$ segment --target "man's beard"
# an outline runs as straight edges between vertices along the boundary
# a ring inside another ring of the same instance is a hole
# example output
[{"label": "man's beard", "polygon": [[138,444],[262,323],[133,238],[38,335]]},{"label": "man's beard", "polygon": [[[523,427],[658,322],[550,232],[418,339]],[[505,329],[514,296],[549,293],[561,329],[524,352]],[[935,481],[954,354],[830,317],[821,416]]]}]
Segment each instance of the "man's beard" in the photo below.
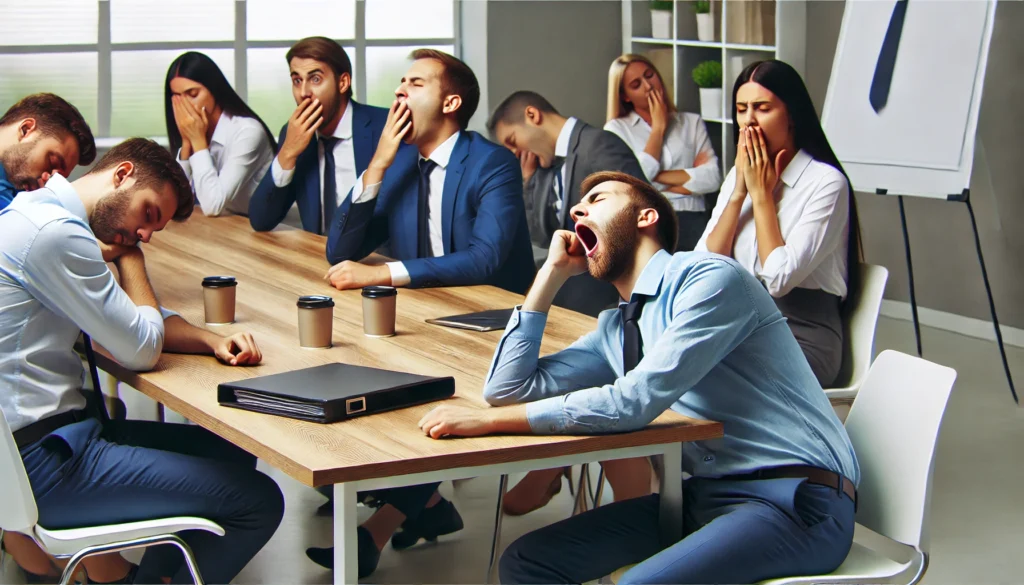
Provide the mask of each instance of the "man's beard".
[{"label": "man's beard", "polygon": [[117,234],[121,235],[123,245],[135,245],[135,239],[123,226],[129,203],[135,189],[121,189],[99,201],[90,216],[89,223],[97,239],[107,244],[114,244]]},{"label": "man's beard", "polygon": [[639,234],[636,225],[636,210],[630,205],[613,218],[599,236],[600,240],[599,248],[594,257],[588,259],[588,271],[594,279],[605,281],[614,281],[624,274],[632,265]]},{"label": "man's beard", "polygon": [[31,176],[28,170],[28,157],[34,144],[28,143],[19,143],[9,147],[5,152],[1,161],[3,167],[9,181],[20,191],[30,191],[35,190],[38,186],[39,177]]}]

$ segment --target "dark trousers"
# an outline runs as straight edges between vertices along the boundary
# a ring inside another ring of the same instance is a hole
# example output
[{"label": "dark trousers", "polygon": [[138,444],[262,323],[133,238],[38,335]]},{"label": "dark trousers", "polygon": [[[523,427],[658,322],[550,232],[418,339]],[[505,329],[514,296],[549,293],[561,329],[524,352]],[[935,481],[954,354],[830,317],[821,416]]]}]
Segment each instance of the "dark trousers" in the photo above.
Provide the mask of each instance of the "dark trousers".
[{"label": "dark trousers", "polygon": [[624,574],[618,584],[653,583],[754,583],[771,578],[829,573],[842,564],[851,546],[854,528],[854,502],[835,488],[808,484],[802,479],[739,481],[694,478],[684,482],[684,538],[676,543],[662,543],[659,538],[659,498],[658,494],[603,506],[526,535],[510,545],[500,560],[501,583],[580,583],[597,579],[627,565],[639,563]]},{"label": "dark trousers", "polygon": [[[223,538],[204,531],[189,531],[179,534],[195,554],[200,572],[208,583],[229,583],[261,549],[276,531],[284,512],[283,495],[274,480],[255,470],[255,457],[200,427],[140,421],[112,421],[104,429],[96,419],[88,419],[59,429],[21,451],[39,511],[39,525],[52,530],[122,523],[177,516],[196,516],[216,522],[226,530]],[[172,546],[149,547],[144,555],[135,582],[156,583],[169,576],[174,583],[192,583],[180,552]]]}]

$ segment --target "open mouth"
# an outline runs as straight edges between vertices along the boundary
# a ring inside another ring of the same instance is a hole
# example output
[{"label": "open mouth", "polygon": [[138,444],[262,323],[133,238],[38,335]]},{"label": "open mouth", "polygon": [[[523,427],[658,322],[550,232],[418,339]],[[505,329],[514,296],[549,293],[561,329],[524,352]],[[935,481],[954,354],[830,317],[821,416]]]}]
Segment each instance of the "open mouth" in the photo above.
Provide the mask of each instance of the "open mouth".
[{"label": "open mouth", "polygon": [[599,246],[599,242],[597,236],[593,230],[585,225],[578,223],[575,226],[575,232],[584,248],[588,258],[593,257]]}]

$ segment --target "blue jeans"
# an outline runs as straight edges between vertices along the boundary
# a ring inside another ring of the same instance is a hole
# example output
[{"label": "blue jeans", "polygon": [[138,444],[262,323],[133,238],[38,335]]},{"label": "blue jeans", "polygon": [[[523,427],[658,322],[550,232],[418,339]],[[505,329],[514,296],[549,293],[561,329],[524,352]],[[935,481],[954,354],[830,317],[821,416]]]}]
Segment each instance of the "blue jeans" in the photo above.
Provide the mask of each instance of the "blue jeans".
[{"label": "blue jeans", "polygon": [[771,578],[829,573],[840,565],[851,548],[854,529],[854,502],[835,488],[809,484],[804,479],[781,479],[741,481],[692,478],[684,483],[684,538],[676,543],[659,542],[659,496],[653,495],[604,506],[525,535],[507,548],[500,561],[501,583],[580,583],[597,579],[627,565],[639,563],[624,574],[619,585],[642,583],[754,583]]},{"label": "blue jeans", "polygon": [[[200,572],[208,583],[228,583],[272,537],[283,516],[284,504],[280,489],[271,478],[255,470],[255,457],[200,427],[138,421],[111,421],[105,429],[96,419],[88,419],[61,428],[20,451],[39,510],[39,526],[53,530],[121,523],[177,516],[197,516],[216,522],[226,530],[223,538],[204,531],[189,531],[179,534],[194,552]],[[192,583],[180,552],[172,546],[149,547],[144,555],[135,582],[156,583],[169,576],[174,583]]]}]

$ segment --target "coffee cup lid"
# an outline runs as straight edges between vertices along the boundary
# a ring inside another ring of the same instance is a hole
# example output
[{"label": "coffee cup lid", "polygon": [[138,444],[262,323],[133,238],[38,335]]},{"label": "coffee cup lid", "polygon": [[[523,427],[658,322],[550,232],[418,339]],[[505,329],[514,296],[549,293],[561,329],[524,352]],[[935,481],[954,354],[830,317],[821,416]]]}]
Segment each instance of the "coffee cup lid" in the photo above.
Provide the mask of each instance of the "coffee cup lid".
[{"label": "coffee cup lid", "polygon": [[298,300],[297,305],[299,308],[310,309],[333,307],[335,304],[333,298],[329,296],[319,295],[308,295],[306,296],[300,296]]},{"label": "coffee cup lid", "polygon": [[368,298],[379,298],[395,296],[397,295],[397,290],[395,287],[387,286],[367,286],[362,289],[362,296]]},{"label": "coffee cup lid", "polygon": [[208,288],[213,288],[232,287],[237,285],[236,278],[229,276],[210,276],[204,278],[202,282],[202,286]]}]

